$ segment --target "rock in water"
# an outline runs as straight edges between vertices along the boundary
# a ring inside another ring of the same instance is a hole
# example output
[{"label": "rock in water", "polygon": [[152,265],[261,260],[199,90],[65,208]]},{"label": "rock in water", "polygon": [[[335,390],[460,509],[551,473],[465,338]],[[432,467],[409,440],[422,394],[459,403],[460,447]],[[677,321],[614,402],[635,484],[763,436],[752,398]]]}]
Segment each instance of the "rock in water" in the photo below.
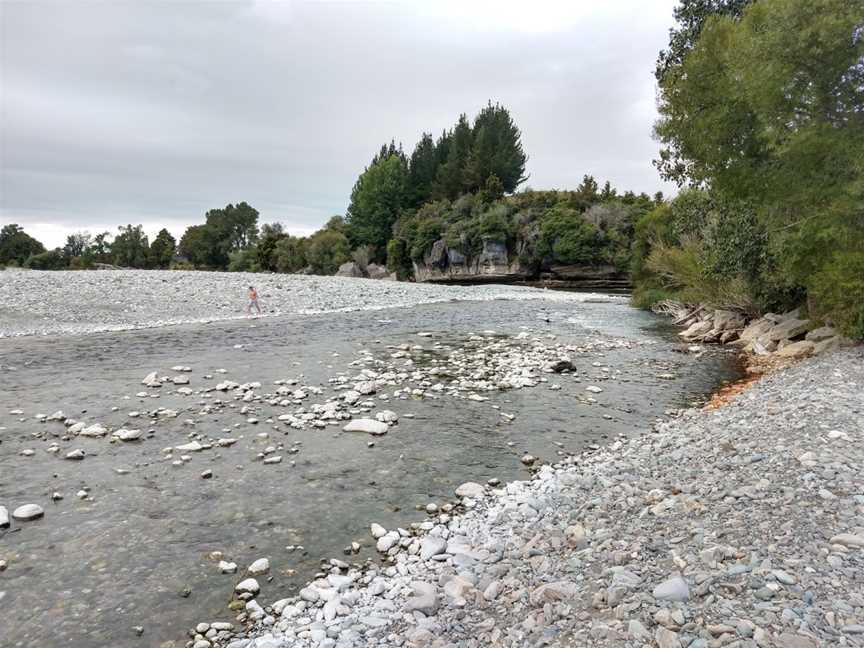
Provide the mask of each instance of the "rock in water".
[{"label": "rock in water", "polygon": [[135,440],[140,439],[142,435],[142,431],[137,429],[128,429],[122,428],[115,431],[112,436],[122,441],[131,441]]},{"label": "rock in water", "polygon": [[248,572],[253,575],[260,575],[265,574],[269,572],[270,566],[268,558],[261,558],[254,561],[247,569]]},{"label": "rock in water", "polygon": [[464,497],[477,498],[482,497],[485,491],[483,486],[474,482],[465,482],[455,489],[455,493],[459,498]]},{"label": "rock in water", "polygon": [[253,578],[247,578],[239,583],[235,586],[235,590],[238,594],[247,593],[254,595],[257,595],[260,590],[258,582]]},{"label": "rock in water", "polygon": [[5,528],[10,526],[10,520],[8,511],[6,507],[0,505],[0,528]]},{"label": "rock in water", "polygon": [[385,423],[373,419],[365,418],[351,420],[342,430],[346,432],[362,432],[374,435],[382,435],[387,433],[389,426]]},{"label": "rock in water", "polygon": [[41,506],[34,504],[26,504],[21,506],[20,506],[14,510],[12,515],[14,519],[25,521],[34,520],[43,517],[44,511]]},{"label": "rock in water", "polygon": [[155,371],[150,373],[142,380],[142,384],[149,387],[161,387],[161,382],[158,377],[158,373]]}]

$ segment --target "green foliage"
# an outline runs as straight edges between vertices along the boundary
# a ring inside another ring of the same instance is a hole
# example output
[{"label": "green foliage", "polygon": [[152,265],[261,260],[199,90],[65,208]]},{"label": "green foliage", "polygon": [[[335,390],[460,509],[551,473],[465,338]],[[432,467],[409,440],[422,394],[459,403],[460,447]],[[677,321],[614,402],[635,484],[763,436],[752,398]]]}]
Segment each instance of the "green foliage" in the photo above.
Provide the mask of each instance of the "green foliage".
[{"label": "green foliage", "polygon": [[[675,14],[682,23],[658,62],[661,116],[655,131],[664,146],[658,165],[665,177],[708,187],[711,192],[690,205],[691,218],[672,218],[667,225],[674,235],[664,242],[674,246],[685,231],[698,236],[702,254],[702,283],[745,284],[747,294],[759,308],[782,308],[810,301],[812,315],[842,322],[847,331],[857,331],[857,306],[829,286],[843,286],[848,295],[857,295],[860,273],[858,262],[864,228],[864,109],[864,0],[761,0],[754,2],[685,1]],[[647,239],[640,239],[637,225],[636,261],[637,281],[652,283],[645,271]]]},{"label": "green foliage", "polygon": [[283,227],[281,223],[270,223],[262,226],[256,248],[257,258],[255,262],[256,266],[262,270],[271,271],[277,271],[277,244],[288,235],[284,233]]},{"label": "green foliage", "polygon": [[24,267],[36,270],[62,270],[67,268],[67,259],[60,248],[31,255],[25,262]]},{"label": "green foliage", "polygon": [[528,177],[524,175],[527,158],[522,148],[520,131],[507,110],[498,104],[494,106],[490,102],[476,117],[472,130],[470,151],[464,167],[464,182],[470,192],[485,188],[490,178],[495,177],[503,188],[503,192],[511,193]]},{"label": "green foliage", "polygon": [[228,267],[230,254],[254,245],[258,239],[258,230],[257,223],[259,212],[244,202],[237,205],[230,204],[222,209],[209,210],[205,216],[205,224],[188,227],[178,246],[179,252],[196,266],[215,269],[224,269]]},{"label": "green foliage", "polygon": [[89,252],[91,244],[91,238],[88,232],[77,232],[67,236],[67,240],[63,250],[64,255],[68,257],[80,257]]},{"label": "green foliage", "polygon": [[246,248],[234,251],[229,254],[229,262],[227,270],[231,272],[260,272],[261,268],[258,262],[258,250],[254,247],[246,247]]},{"label": "green foliage", "polygon": [[413,268],[405,239],[395,238],[389,241],[387,247],[387,262],[386,266],[389,272],[396,273],[398,280],[406,280],[413,277]]},{"label": "green foliage", "polygon": [[335,230],[321,230],[309,238],[305,256],[311,271],[316,274],[331,275],[337,271],[340,265],[350,260],[350,247],[347,236]]},{"label": "green foliage", "polygon": [[113,242],[111,248],[115,264],[122,267],[135,268],[146,268],[149,250],[149,243],[141,225],[133,226],[130,224],[118,227],[118,233]]},{"label": "green foliage", "polygon": [[188,261],[182,260],[175,260],[170,264],[169,268],[170,270],[187,271],[195,269],[194,265]]},{"label": "green foliage", "polygon": [[277,242],[275,250],[275,255],[276,271],[286,273],[298,273],[307,267],[306,250],[307,241],[303,238],[287,236]]},{"label": "green foliage", "polygon": [[538,249],[539,254],[544,258],[550,258],[562,264],[592,264],[602,260],[599,253],[601,247],[598,229],[585,220],[577,210],[560,204],[553,208],[543,219],[540,230],[541,234]]},{"label": "green foliage", "polygon": [[174,237],[164,227],[158,233],[149,249],[149,258],[148,267],[162,269],[167,268],[172,264],[176,249],[176,242]]},{"label": "green foliage", "polygon": [[23,265],[28,258],[45,252],[45,248],[41,243],[24,232],[18,224],[9,224],[0,229],[0,265]]},{"label": "green foliage", "polygon": [[816,313],[830,314],[832,320],[843,333],[854,338],[864,338],[864,250],[864,240],[856,250],[846,250],[833,253],[812,279],[809,293]]},{"label": "green foliage", "polygon": [[408,177],[407,165],[403,156],[396,154],[376,161],[361,174],[352,190],[351,199],[347,214],[347,222],[353,246],[370,245],[375,251],[375,259],[383,259],[387,243],[391,236],[393,227],[407,201]]}]

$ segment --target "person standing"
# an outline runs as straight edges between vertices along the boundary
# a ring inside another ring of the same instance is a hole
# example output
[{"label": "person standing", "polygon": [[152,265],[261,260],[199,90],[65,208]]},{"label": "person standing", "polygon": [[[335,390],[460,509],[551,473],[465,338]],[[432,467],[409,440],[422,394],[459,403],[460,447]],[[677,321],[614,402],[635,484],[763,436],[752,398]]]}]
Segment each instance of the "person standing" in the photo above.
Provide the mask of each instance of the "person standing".
[{"label": "person standing", "polygon": [[252,286],[249,286],[248,291],[248,296],[247,315],[251,315],[251,311],[253,307],[256,309],[258,314],[261,315],[261,309],[258,303],[258,297],[256,289]]}]

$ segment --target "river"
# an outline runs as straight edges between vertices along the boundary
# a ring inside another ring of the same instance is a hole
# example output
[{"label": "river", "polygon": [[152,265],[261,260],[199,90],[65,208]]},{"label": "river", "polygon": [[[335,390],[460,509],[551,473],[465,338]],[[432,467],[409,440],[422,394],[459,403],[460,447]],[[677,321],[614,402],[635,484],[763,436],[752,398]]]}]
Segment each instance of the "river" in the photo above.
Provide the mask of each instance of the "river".
[{"label": "river", "polygon": [[[644,433],[665,411],[702,401],[714,388],[740,374],[734,356],[716,349],[697,357],[683,351],[667,321],[613,299],[570,303],[507,301],[447,303],[386,310],[221,322],[79,336],[11,339],[0,341],[0,503],[10,508],[32,501],[45,507],[45,518],[0,530],[0,557],[10,565],[0,576],[0,646],[61,646],[75,648],[183,646],[187,629],[199,621],[234,620],[227,604],[245,566],[261,556],[270,559],[272,580],[262,579],[262,603],[288,596],[318,571],[321,560],[336,557],[355,562],[377,558],[368,529],[371,521],[393,529],[425,518],[419,507],[453,500],[453,488],[465,481],[528,479],[530,472],[519,460],[527,452],[545,461],[626,435]],[[281,409],[259,406],[260,423],[252,424],[234,408],[205,415],[200,410],[209,401],[197,393],[184,397],[163,387],[159,399],[137,397],[145,373],[188,364],[191,389],[200,390],[222,379],[261,382],[265,391],[276,380],[292,377],[324,390],[317,403],[334,394],[328,380],[338,375],[355,376],[360,350],[388,359],[399,345],[423,345],[431,357],[464,344],[483,330],[503,341],[525,333],[565,344],[589,345],[575,360],[577,375],[554,375],[536,387],[490,393],[488,402],[453,397],[388,399],[386,407],[400,414],[400,423],[371,447],[367,435],[341,433],[341,426],[295,431],[263,420]],[[63,438],[63,425],[36,421],[34,415],[62,410],[66,416],[132,428],[129,412],[158,406],[175,408],[180,416],[155,426],[155,433],[138,443],[109,443],[108,438]],[[163,448],[187,442],[190,432],[238,437],[236,445],[197,453],[181,467],[164,458]],[[266,466],[256,457],[266,445],[284,445],[284,462]],[[218,551],[241,567],[237,575],[221,575],[209,553]],[[360,553],[346,558],[341,550],[353,540],[364,545]],[[73,447],[86,450],[83,462],[62,459]],[[586,401],[585,385],[602,385],[603,392]],[[75,493],[86,486],[91,496],[80,500]],[[61,445],[58,453],[45,452],[52,442]],[[199,476],[210,468],[213,479]]]}]

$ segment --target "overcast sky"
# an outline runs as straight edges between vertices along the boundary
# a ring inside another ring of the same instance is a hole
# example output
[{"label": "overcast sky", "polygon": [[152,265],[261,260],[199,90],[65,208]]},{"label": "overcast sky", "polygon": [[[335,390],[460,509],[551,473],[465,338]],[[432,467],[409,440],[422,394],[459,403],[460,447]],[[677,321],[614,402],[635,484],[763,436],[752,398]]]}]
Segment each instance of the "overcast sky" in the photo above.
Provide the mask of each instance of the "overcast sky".
[{"label": "overcast sky", "polygon": [[394,137],[409,152],[424,129],[437,135],[464,111],[472,118],[489,99],[507,106],[522,131],[532,188],[574,188],[586,172],[624,189],[652,192],[665,187],[650,162],[658,150],[650,131],[656,115],[653,64],[671,26],[674,0],[567,1],[445,0],[405,2],[146,1],[0,0],[0,105],[0,224],[16,222],[49,246],[61,245],[72,230],[115,231],[120,223],[142,223],[151,235],[164,226],[179,237],[187,225],[202,222],[205,210],[245,200],[261,211],[261,222],[281,221],[291,233],[308,234],[347,206],[352,183],[382,143]]}]

